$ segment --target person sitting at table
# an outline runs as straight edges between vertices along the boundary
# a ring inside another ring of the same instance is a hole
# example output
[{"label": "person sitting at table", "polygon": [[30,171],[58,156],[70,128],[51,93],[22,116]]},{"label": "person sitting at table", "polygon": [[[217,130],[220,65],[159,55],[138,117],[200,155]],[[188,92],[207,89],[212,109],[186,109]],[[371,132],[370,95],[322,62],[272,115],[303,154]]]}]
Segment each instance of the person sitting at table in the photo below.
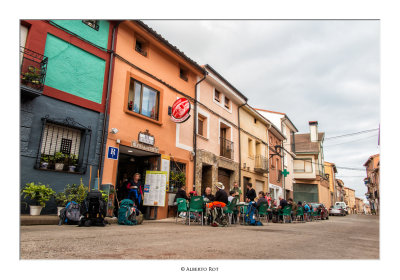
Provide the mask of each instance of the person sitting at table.
[{"label": "person sitting at table", "polygon": [[[176,194],[174,199],[174,203],[172,204],[177,205],[177,199],[182,198],[183,198],[187,201],[189,201],[189,197],[187,196],[186,192],[183,187],[184,186],[178,186],[178,190]],[[186,215],[186,213],[182,212],[179,215],[179,217],[184,218]]]},{"label": "person sitting at table", "polygon": [[256,204],[257,208],[257,210],[260,206],[260,205],[264,203],[264,204],[268,204],[267,199],[265,197],[265,193],[262,191],[260,191],[258,195],[258,199]]},{"label": "person sitting at table", "polygon": [[254,200],[257,196],[255,191],[252,186],[252,183],[247,183],[246,200],[246,202],[254,201]]},{"label": "person sitting at table", "polygon": [[232,200],[237,196],[235,196],[236,192],[233,190],[232,189],[229,193],[228,200],[231,204]]},{"label": "person sitting at table", "polygon": [[206,187],[205,192],[203,195],[203,198],[206,199],[211,202],[215,200],[215,198],[213,194],[212,196],[211,189],[210,187]]},{"label": "person sitting at table", "polygon": [[228,196],[226,192],[224,190],[225,187],[224,186],[221,182],[217,182],[215,186],[218,190],[215,195],[214,201],[218,202],[222,202],[226,204],[228,204]]},{"label": "person sitting at table", "polygon": [[[288,201],[288,206],[289,204],[292,208],[292,219],[293,221],[296,217],[298,207],[296,203],[295,204],[292,198],[289,198]],[[289,222],[291,222],[290,220]]]}]

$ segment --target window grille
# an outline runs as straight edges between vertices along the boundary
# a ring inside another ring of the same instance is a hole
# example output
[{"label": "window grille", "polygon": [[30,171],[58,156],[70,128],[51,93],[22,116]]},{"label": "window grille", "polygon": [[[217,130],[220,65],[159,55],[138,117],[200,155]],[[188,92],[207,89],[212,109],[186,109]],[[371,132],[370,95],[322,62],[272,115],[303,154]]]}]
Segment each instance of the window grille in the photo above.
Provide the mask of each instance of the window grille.
[{"label": "window grille", "polygon": [[[90,145],[91,133],[90,127],[86,127],[76,122],[71,117],[61,121],[54,120],[47,116],[42,119],[42,132],[35,168],[50,170],[55,170],[56,163],[63,163],[64,167],[62,169],[57,169],[57,171],[75,172],[81,174],[85,173],[87,165]],[[75,166],[75,170],[71,171],[68,166]]]}]

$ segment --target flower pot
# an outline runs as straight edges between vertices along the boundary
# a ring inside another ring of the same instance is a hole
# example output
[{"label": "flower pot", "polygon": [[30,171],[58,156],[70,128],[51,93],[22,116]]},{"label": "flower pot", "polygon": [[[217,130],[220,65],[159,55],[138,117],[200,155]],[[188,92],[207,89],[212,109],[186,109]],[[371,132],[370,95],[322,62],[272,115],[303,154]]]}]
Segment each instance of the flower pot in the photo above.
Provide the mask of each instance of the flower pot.
[{"label": "flower pot", "polygon": [[35,216],[40,215],[41,211],[43,207],[41,206],[34,206],[30,205],[30,215]]},{"label": "flower pot", "polygon": [[55,163],[55,170],[62,171],[64,167],[64,163]]},{"label": "flower pot", "polygon": [[69,166],[69,172],[75,172],[76,166]]},{"label": "flower pot", "polygon": [[60,211],[64,208],[66,207],[59,207],[58,205],[57,210],[57,215],[60,216]]},{"label": "flower pot", "polygon": [[48,162],[42,162],[40,166],[40,168],[44,169],[48,169],[47,168],[49,164]]}]

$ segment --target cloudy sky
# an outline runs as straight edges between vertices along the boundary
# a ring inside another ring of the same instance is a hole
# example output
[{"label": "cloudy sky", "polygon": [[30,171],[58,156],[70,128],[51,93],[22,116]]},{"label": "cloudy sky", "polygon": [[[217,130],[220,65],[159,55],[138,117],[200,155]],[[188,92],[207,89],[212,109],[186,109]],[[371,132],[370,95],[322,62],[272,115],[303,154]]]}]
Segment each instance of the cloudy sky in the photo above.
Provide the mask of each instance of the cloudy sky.
[{"label": "cloudy sky", "polygon": [[[302,134],[309,132],[308,121],[315,120],[319,121],[319,132],[326,132],[325,138],[378,128],[380,119],[380,21],[354,20],[279,20],[247,21],[182,21],[146,20],[145,22],[191,58],[200,64],[209,64],[249,98],[249,104],[257,108],[262,108],[286,113]],[[363,168],[363,164],[369,156],[379,152],[378,142],[378,131],[358,135],[325,140],[325,160],[333,162],[339,167]],[[356,196],[363,198],[366,191],[363,181],[366,172],[338,169],[337,177],[342,179],[347,186],[356,190]]]}]

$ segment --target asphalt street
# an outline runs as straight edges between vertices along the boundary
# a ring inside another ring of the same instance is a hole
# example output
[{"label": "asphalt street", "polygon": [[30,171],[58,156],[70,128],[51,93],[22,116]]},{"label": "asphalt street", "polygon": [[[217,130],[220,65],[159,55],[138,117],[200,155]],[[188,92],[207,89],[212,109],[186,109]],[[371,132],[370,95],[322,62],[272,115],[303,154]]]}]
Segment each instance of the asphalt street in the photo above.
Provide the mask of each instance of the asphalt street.
[{"label": "asphalt street", "polygon": [[145,221],[142,225],[134,226],[109,225],[104,228],[98,227],[92,227],[88,228],[64,225],[20,226],[20,259],[379,259],[379,216],[350,215],[345,217],[332,217],[328,220],[304,223],[286,224],[269,223],[262,226],[250,226],[236,225],[226,228],[195,225],[188,226],[181,223],[176,224],[172,219],[157,221]]}]

